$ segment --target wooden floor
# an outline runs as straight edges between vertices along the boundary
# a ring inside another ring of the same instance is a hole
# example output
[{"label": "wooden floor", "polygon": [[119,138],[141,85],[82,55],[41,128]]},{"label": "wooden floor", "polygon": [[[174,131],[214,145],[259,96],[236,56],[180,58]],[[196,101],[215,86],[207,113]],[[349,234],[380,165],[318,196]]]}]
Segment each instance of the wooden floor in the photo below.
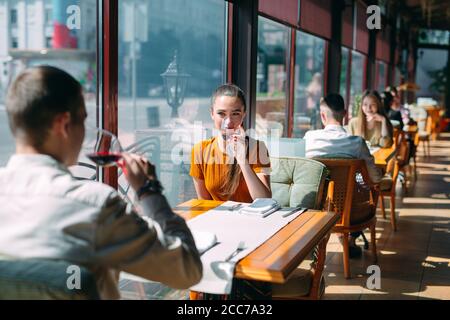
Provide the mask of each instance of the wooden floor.
[{"label": "wooden floor", "polygon": [[[362,258],[351,261],[352,278],[347,280],[343,277],[342,248],[336,236],[332,236],[327,248],[327,260],[325,268],[326,289],[324,299],[450,299],[450,133],[442,134],[438,141],[432,142],[431,157],[423,157],[423,150],[419,149],[418,180],[408,186],[408,192],[404,194],[399,183],[397,187],[396,209],[398,220],[398,231],[394,233],[388,220],[384,220],[378,212],[377,228],[378,264],[381,274],[380,289],[368,289],[367,282],[370,276],[366,270],[372,263],[370,251],[365,251]],[[128,279],[122,279],[120,283],[123,299],[188,299],[188,292],[173,290],[156,283],[141,283]],[[389,205],[387,200],[386,207],[389,211]]]},{"label": "wooden floor", "polygon": [[[398,232],[393,232],[390,226],[389,220],[384,220],[378,211],[377,236],[377,244],[379,251],[378,259],[381,275],[381,288],[371,290],[367,288],[367,281],[372,273],[368,274],[367,269],[372,263],[370,251],[365,251],[361,259],[351,260],[352,278],[348,280],[343,277],[342,248],[336,236],[331,237],[327,250],[327,260],[325,270],[326,288],[325,299],[450,299],[450,134],[441,134],[440,140],[431,143],[431,157],[423,157],[423,149],[419,148],[418,177],[416,182],[409,185],[407,194],[403,193],[400,182],[397,187],[396,210],[398,222]],[[389,204],[386,199],[385,204],[389,211]]]}]

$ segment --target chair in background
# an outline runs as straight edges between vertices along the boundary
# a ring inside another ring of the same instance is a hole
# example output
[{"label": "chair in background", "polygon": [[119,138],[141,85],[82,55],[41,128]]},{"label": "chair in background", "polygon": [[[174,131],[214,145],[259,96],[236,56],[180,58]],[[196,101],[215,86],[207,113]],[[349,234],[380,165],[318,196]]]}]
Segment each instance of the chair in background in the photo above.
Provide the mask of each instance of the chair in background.
[{"label": "chair in background", "polygon": [[[294,207],[299,206],[312,209],[323,209],[325,200],[326,199],[324,195],[328,189],[327,182],[328,171],[324,165],[314,160],[303,158],[284,157],[282,158],[271,158],[272,171],[271,180],[271,185],[273,196],[283,207]],[[293,274],[285,284],[276,284],[272,286],[273,299],[290,299],[313,300],[319,299],[323,296],[325,289],[325,284],[323,276],[323,272],[326,255],[326,248],[329,237],[329,235],[323,238],[310,255],[309,259],[307,259],[295,270]],[[332,183],[328,186],[332,187]]]},{"label": "chair in background", "polygon": [[[397,150],[395,158],[398,164],[399,176],[401,175],[402,179],[401,180],[403,189],[407,192],[408,190],[408,182],[411,178],[413,174],[412,173],[412,167],[410,163],[411,158],[414,158],[413,150],[414,146],[414,142],[410,140],[413,138],[408,136],[407,132],[401,132],[396,150]],[[413,166],[416,166],[415,162]]]},{"label": "chair in background", "polygon": [[438,136],[439,136],[440,131],[440,127],[439,122],[440,124],[441,115],[443,115],[445,109],[437,106],[427,106],[429,107],[425,107],[427,114],[431,119],[431,125],[430,132],[431,130],[430,138],[434,141],[436,141]]},{"label": "chair in background", "polygon": [[398,142],[398,140],[401,130],[399,128],[395,127],[394,126],[393,133],[393,141],[395,146],[397,146]]},{"label": "chair in background", "polygon": [[402,181],[402,186],[407,192],[407,181],[406,168],[409,167],[410,151],[410,144],[406,138],[406,134],[402,132],[399,137],[396,156],[390,160],[387,166],[387,171],[385,176],[380,183],[380,190],[379,194],[381,211],[384,219],[386,219],[386,215],[384,203],[384,197],[390,197],[390,203],[391,214],[390,218],[392,230],[397,231],[397,226],[395,210],[396,188],[397,180],[400,172],[404,175],[404,179]]},{"label": "chair in background", "polygon": [[382,183],[383,187],[381,189],[379,194],[380,202],[380,206],[382,213],[384,219],[386,219],[386,215],[384,203],[384,197],[390,197],[390,202],[391,216],[390,218],[392,229],[397,232],[397,227],[395,211],[396,186],[396,184],[399,172],[399,162],[395,156],[388,164],[387,175],[383,179]]},{"label": "chair in background", "polygon": [[430,156],[430,140],[432,133],[432,129],[433,121],[432,119],[429,115],[426,119],[422,120],[420,120],[425,122],[425,126],[424,130],[419,130],[419,141],[418,148],[422,142],[424,152],[424,156]]},{"label": "chair in background", "polygon": [[97,289],[96,281],[94,276],[90,271],[83,267],[79,266],[80,274],[80,288],[70,289],[67,285],[73,263],[64,261],[33,259],[28,259],[24,260],[0,260],[0,300],[96,300],[100,299]]},{"label": "chair in background", "polygon": [[[417,177],[417,157],[418,147],[420,142],[419,131],[417,126],[412,126],[406,131],[405,132],[409,138],[412,142],[411,148],[410,151],[410,157],[412,158],[414,167],[414,178],[416,181]],[[410,170],[412,171],[412,166],[410,166]],[[412,176],[412,172],[410,172],[411,177]]]},{"label": "chair in background", "polygon": [[378,193],[377,186],[372,183],[368,174],[365,161],[358,159],[339,159],[317,158],[316,160],[324,164],[330,172],[330,180],[334,182],[334,189],[330,189],[333,193],[328,194],[330,210],[341,215],[341,219],[332,230],[333,232],[343,234],[343,252],[344,274],[347,279],[350,278],[349,249],[349,234],[355,232],[362,231],[369,228],[371,235],[372,252],[374,263],[377,261],[376,240],[376,209],[378,198]]}]

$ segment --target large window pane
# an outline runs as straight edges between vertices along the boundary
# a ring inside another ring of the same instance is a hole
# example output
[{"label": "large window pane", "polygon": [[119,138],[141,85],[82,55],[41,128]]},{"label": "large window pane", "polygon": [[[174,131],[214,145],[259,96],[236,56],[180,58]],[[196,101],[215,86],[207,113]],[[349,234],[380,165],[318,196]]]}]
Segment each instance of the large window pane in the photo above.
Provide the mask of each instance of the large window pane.
[{"label": "large window pane", "polygon": [[287,71],[287,54],[289,46],[289,28],[265,18],[259,16],[258,36],[257,87],[256,126],[256,131],[259,137],[263,137],[270,134],[277,135],[281,135],[285,131],[287,123],[286,119],[287,99],[286,91]]},{"label": "large window pane", "polygon": [[386,65],[384,62],[378,61],[377,62],[377,90],[380,94],[381,93],[385,90],[386,84]]},{"label": "large window pane", "polygon": [[449,76],[448,71],[448,60],[450,57],[448,54],[448,50],[444,49],[430,49],[420,48],[418,54],[416,78],[416,82],[420,85],[420,90],[416,94],[417,97],[423,97],[432,98],[437,101],[438,104],[444,104],[446,91],[446,82]]},{"label": "large window pane", "polygon": [[[92,124],[96,123],[97,68],[96,59],[96,49],[97,29],[96,16],[97,0],[36,0],[32,1],[16,0],[14,1],[0,1],[0,45],[0,166],[5,165],[8,159],[14,151],[14,142],[9,131],[4,103],[5,94],[9,85],[21,71],[28,67],[40,65],[51,65],[65,70],[83,84],[89,117],[88,122]],[[74,168],[75,174],[90,178],[95,171],[88,169]]]},{"label": "large window pane", "polygon": [[348,78],[349,58],[349,49],[343,47],[341,53],[341,61],[340,82],[340,93],[343,98],[347,106],[348,103],[347,98],[347,90],[348,90],[347,86]]},{"label": "large window pane", "polygon": [[[121,0],[119,11],[119,138],[125,149],[146,155],[156,165],[159,177],[165,189],[164,193],[172,206],[196,197],[191,177],[189,176],[190,156],[193,145],[208,134],[202,128],[213,128],[209,110],[211,94],[217,86],[225,82],[226,56],[226,2],[222,0],[201,0],[193,1],[171,0],[149,0],[143,1]],[[173,87],[169,69],[175,70],[175,63],[178,67],[178,90]],[[126,181],[120,176],[119,184],[123,191],[128,189]],[[177,99],[168,100],[166,94],[168,87],[172,97]]]},{"label": "large window pane", "polygon": [[302,32],[297,32],[296,43],[295,95],[294,130],[293,137],[303,137],[306,131],[313,129],[317,129],[322,127],[319,112],[319,108],[320,100],[323,95],[324,71],[324,56],[325,40],[319,38]]},{"label": "large window pane", "polygon": [[355,102],[355,95],[361,95],[363,90],[364,65],[364,60],[365,56],[355,51],[352,52],[351,75],[350,97],[349,110],[349,118],[356,116],[358,109],[354,108]]}]

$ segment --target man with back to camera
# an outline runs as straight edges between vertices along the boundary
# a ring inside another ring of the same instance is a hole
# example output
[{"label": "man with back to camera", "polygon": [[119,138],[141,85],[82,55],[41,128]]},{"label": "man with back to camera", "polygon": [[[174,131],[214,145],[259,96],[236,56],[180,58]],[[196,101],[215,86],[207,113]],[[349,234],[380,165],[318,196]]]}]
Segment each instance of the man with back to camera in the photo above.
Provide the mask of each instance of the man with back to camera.
[{"label": "man with back to camera", "polygon": [[[356,136],[352,136],[346,131],[342,125],[346,112],[344,100],[339,94],[330,94],[321,99],[320,108],[320,114],[321,120],[324,126],[322,130],[309,131],[305,134],[306,150],[306,157],[311,158],[332,155],[338,158],[341,156],[365,160],[369,175],[373,183],[381,183],[381,189],[383,184],[382,180],[383,176],[381,170],[375,165],[374,158],[370,153],[366,143],[362,137]],[[350,235],[349,244],[350,257],[354,258],[361,256],[362,250],[356,245],[355,240],[361,233],[357,232]],[[360,220],[365,217],[358,217],[352,214],[352,220]],[[354,213],[365,213],[364,210],[358,210]]]},{"label": "man with back to camera", "polygon": [[183,219],[173,213],[161,191],[154,167],[144,158],[130,154],[123,154],[127,173],[126,177],[132,188],[137,192],[145,220],[121,199],[117,191],[106,185],[93,181],[78,181],[68,172],[68,167],[77,163],[85,132],[84,122],[87,116],[81,86],[75,79],[65,72],[54,67],[42,66],[29,69],[20,74],[11,86],[7,95],[6,104],[10,127],[16,140],[16,154],[11,157],[7,166],[0,169],[0,203],[0,258],[8,260],[38,258],[68,261],[85,266],[93,272],[96,277],[98,291],[102,299],[116,299],[120,297],[118,286],[119,272],[123,271],[179,289],[189,288],[200,281],[202,274],[202,266],[192,235]]}]

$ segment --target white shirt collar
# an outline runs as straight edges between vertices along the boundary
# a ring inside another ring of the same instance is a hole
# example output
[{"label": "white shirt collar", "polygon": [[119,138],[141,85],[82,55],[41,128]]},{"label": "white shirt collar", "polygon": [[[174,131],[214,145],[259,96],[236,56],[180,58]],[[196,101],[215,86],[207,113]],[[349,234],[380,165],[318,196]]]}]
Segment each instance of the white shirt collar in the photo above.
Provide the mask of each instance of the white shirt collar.
[{"label": "white shirt collar", "polygon": [[327,125],[324,130],[329,130],[340,131],[345,132],[345,130],[343,126],[339,125]]}]

